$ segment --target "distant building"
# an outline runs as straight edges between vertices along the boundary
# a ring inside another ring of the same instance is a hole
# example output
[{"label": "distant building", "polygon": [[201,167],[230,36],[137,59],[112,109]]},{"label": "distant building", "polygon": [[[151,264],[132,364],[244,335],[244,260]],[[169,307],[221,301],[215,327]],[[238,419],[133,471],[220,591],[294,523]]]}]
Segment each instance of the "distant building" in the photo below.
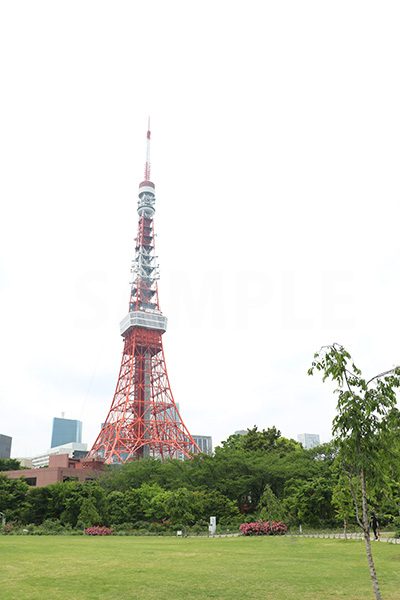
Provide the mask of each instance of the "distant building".
[{"label": "distant building", "polygon": [[298,434],[297,438],[299,442],[303,445],[304,448],[309,449],[310,449],[319,445],[320,445],[320,436],[317,434],[302,433],[304,434]]},{"label": "distant building", "polygon": [[211,455],[212,453],[212,436],[192,435],[193,439],[200,449],[202,453],[208,454]]},{"label": "distant building", "polygon": [[[200,449],[201,452],[207,454],[212,455],[212,436],[192,435],[192,437],[195,442]],[[166,409],[166,418],[175,421],[179,422],[180,418],[178,413],[179,409],[179,403],[175,403],[175,407],[171,407]],[[185,460],[185,455],[181,452],[177,452],[175,457],[179,460]]]},{"label": "distant building", "polygon": [[23,478],[30,485],[36,487],[43,487],[54,483],[73,480],[82,482],[92,480],[100,476],[104,467],[104,462],[100,460],[86,460],[72,459],[67,454],[51,455],[50,458],[49,466],[45,468],[37,468],[3,472],[5,476],[11,479],[16,479]]},{"label": "distant building", "polygon": [[82,439],[82,422],[77,420],[68,419],[55,417],[53,420],[52,436],[51,441],[51,448],[56,447],[73,442],[76,443],[81,443]]},{"label": "distant building", "polygon": [[0,434],[0,458],[10,458],[11,452],[12,437],[5,435]]},{"label": "distant building", "polygon": [[26,468],[32,468],[33,466],[32,462],[32,458],[22,457],[17,457],[16,460],[18,460],[20,464],[21,467]]},{"label": "distant building", "polygon": [[87,444],[73,442],[54,447],[45,452],[32,458],[32,468],[38,468],[47,467],[50,461],[50,457],[54,455],[62,455],[66,454],[69,458],[74,459],[80,459],[86,457],[87,453]]},{"label": "distant building", "polygon": [[248,430],[236,430],[234,433],[234,435],[246,435],[248,432]]}]

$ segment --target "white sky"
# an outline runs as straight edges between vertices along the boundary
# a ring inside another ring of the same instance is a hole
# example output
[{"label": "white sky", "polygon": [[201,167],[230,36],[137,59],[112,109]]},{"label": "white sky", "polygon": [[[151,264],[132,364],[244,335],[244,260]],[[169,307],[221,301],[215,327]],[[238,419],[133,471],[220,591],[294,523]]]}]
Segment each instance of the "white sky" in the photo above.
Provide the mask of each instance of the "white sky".
[{"label": "white sky", "polygon": [[176,401],[192,434],[211,434],[215,443],[241,428],[277,426],[287,437],[313,431],[328,441],[335,403],[329,386],[305,375],[316,348],[335,340],[347,345],[359,365],[372,375],[399,362],[399,164],[400,154],[399,3],[386,1],[175,1],[48,1],[0,3],[0,200],[0,432],[13,437],[13,456],[30,455],[49,448],[53,415],[83,420],[84,441],[92,444],[111,403],[122,353],[119,323],[127,311],[131,259],[137,223],[137,187],[143,175],[147,114],[152,118],[152,171],[157,193],[157,249],[161,267],[160,300],[170,325],[164,339],[169,373]]}]

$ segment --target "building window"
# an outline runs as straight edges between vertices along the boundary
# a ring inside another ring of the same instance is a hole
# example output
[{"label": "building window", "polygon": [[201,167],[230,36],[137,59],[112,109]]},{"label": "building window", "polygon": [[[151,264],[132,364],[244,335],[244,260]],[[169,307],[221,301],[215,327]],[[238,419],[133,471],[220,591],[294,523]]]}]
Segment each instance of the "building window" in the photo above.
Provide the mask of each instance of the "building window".
[{"label": "building window", "polygon": [[30,486],[36,486],[37,484],[37,478],[35,477],[29,477],[25,478],[26,483]]}]

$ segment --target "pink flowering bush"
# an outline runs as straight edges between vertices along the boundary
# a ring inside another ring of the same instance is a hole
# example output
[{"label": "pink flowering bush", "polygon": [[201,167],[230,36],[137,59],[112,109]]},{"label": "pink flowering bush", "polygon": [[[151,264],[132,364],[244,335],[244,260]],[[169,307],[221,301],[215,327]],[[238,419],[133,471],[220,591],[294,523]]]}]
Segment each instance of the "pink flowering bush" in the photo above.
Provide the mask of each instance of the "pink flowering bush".
[{"label": "pink flowering bush", "polygon": [[113,534],[113,530],[111,528],[103,526],[93,526],[85,529],[84,532],[87,535],[93,535],[91,536],[100,535],[111,535]]},{"label": "pink flowering bush", "polygon": [[247,536],[254,535],[284,535],[287,531],[287,526],[283,522],[279,521],[256,521],[258,522],[245,523],[241,524],[239,529],[242,534]]}]

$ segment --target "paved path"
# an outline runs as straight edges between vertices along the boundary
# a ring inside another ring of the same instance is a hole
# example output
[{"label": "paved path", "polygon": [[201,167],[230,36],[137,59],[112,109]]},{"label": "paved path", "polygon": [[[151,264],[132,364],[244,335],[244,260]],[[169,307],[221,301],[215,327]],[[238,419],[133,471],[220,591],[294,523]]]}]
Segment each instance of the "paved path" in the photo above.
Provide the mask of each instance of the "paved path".
[{"label": "paved path", "polygon": [[[363,540],[363,533],[349,533],[345,535],[344,533],[334,533],[298,534],[290,534],[289,532],[288,536],[295,537],[309,538],[330,539],[356,539]],[[378,541],[383,542],[389,543],[400,544],[400,538],[386,537],[380,537]],[[370,541],[374,541],[372,537]]]},{"label": "paved path", "polygon": [[[286,537],[301,538],[335,539],[352,539],[363,540],[363,533],[349,533],[345,535],[344,533],[326,533],[304,534],[300,534],[289,533],[285,534]],[[210,536],[206,534],[196,535],[190,535],[187,537],[210,537],[215,538],[232,537],[236,537],[242,535],[239,533],[227,533],[223,534],[215,534],[214,536]],[[400,544],[400,538],[386,537],[381,537],[378,541],[387,543]],[[373,541],[372,537],[370,541]]]}]

